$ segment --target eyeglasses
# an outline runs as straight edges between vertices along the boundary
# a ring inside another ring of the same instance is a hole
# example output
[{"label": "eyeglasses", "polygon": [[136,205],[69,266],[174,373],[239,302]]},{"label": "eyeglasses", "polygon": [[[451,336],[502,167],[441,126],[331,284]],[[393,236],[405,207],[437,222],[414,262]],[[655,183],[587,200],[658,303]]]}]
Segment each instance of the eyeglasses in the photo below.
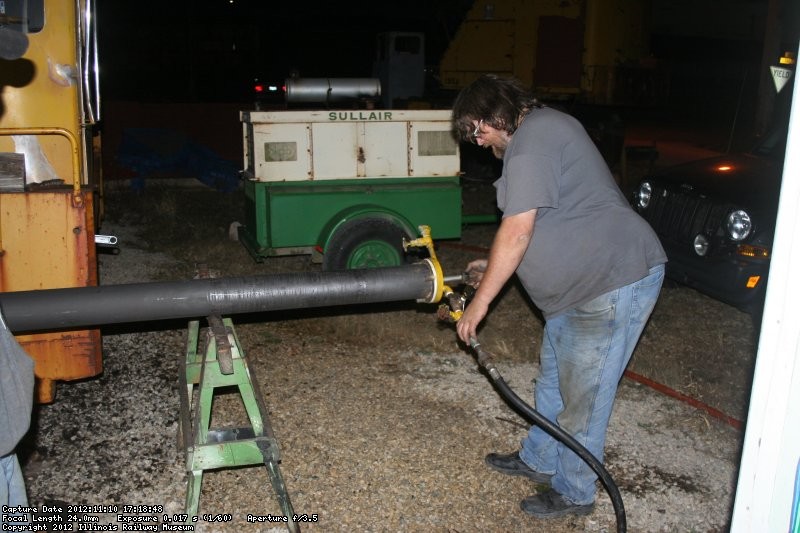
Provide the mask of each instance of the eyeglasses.
[{"label": "eyeglasses", "polygon": [[481,127],[483,124],[483,120],[481,119],[474,130],[470,135],[470,140],[474,143],[475,143],[478,137],[482,135]]}]

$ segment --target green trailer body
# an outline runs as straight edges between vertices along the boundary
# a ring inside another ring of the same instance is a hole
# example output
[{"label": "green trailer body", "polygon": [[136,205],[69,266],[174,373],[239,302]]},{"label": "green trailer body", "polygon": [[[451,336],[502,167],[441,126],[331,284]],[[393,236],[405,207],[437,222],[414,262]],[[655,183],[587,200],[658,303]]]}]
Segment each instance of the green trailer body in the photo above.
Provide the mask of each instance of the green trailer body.
[{"label": "green trailer body", "polygon": [[450,177],[385,179],[266,182],[247,180],[244,187],[245,197],[245,224],[239,230],[240,240],[253,257],[260,261],[268,257],[282,255],[311,254],[317,257],[326,250],[332,235],[348,221],[381,218],[393,220],[411,238],[416,237],[419,225],[427,225],[433,228],[436,239],[458,239],[461,234],[461,188],[458,176]]}]

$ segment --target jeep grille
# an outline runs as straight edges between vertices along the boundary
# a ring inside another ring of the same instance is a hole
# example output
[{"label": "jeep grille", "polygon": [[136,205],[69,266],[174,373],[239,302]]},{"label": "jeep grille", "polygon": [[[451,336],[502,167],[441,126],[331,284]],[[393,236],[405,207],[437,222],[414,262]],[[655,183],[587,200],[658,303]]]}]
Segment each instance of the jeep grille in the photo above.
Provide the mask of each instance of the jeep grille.
[{"label": "jeep grille", "polygon": [[653,189],[650,204],[647,209],[640,210],[641,215],[646,219],[661,237],[683,244],[691,246],[697,234],[703,233],[710,237],[721,235],[722,226],[728,207],[717,204],[692,192],[669,190],[660,185],[653,184]]}]

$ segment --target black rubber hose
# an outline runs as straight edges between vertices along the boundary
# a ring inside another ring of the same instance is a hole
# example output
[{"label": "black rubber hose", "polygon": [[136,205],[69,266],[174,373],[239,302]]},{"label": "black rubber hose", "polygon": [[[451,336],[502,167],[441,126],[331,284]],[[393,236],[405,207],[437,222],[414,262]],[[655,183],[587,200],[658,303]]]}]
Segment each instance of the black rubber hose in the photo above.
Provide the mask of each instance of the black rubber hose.
[{"label": "black rubber hose", "polygon": [[472,338],[470,344],[477,356],[478,363],[486,370],[501,395],[529,420],[537,425],[554,438],[563,443],[589,465],[601,480],[612,502],[615,512],[618,532],[623,533],[627,532],[626,516],[621,495],[612,477],[597,458],[587,449],[568,433],[538,412],[520,398],[506,383],[494,364],[491,355],[483,349],[477,339]]}]

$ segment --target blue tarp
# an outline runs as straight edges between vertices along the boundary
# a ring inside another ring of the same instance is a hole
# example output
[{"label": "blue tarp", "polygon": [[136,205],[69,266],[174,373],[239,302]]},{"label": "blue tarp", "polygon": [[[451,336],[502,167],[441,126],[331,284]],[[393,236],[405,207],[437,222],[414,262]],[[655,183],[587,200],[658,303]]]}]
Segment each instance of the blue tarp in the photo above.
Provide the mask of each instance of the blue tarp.
[{"label": "blue tarp", "polygon": [[132,178],[132,187],[136,189],[144,189],[146,178],[166,174],[177,174],[194,177],[206,185],[222,192],[229,192],[237,189],[239,178],[238,168],[234,163],[221,157],[212,150],[191,140],[184,134],[174,130],[154,128],[127,128],[123,130],[122,140],[116,156],[117,163],[135,173],[136,177]]}]

